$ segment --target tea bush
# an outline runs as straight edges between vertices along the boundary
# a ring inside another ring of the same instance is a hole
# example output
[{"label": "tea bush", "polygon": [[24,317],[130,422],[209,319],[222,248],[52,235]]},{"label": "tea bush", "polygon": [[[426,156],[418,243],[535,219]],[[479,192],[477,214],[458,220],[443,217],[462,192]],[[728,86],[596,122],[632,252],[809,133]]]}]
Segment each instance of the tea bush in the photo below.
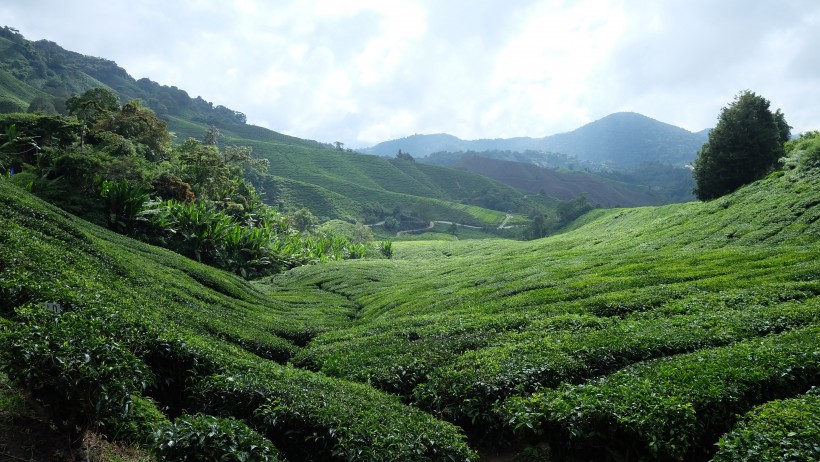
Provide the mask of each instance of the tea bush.
[{"label": "tea bush", "polygon": [[710,449],[704,442],[717,437],[731,427],[736,415],[766,401],[791,396],[807,389],[820,379],[820,346],[816,341],[820,327],[809,327],[763,338],[744,341],[724,347],[703,349],[696,352],[636,364],[602,378],[579,385],[566,384],[553,389],[546,389],[526,397],[509,398],[502,407],[502,415],[520,431],[542,434],[557,448],[572,450],[603,448],[623,454],[640,454],[648,458],[686,458]]},{"label": "tea bush", "polygon": [[130,404],[124,414],[102,417],[99,431],[110,441],[118,441],[138,446],[147,447],[154,443],[156,429],[171,423],[168,419],[157,407],[157,403],[153,399],[143,397],[139,395],[131,395]]},{"label": "tea bush", "polygon": [[268,462],[284,460],[274,446],[267,440],[241,421],[231,418],[221,418],[205,415],[185,416],[176,419],[173,424],[166,425],[155,432],[156,443],[153,449],[158,461],[219,461]]},{"label": "tea bush", "polygon": [[715,462],[750,462],[803,461],[820,460],[820,394],[816,392],[789,399],[772,401],[757,407],[745,415],[730,432],[723,436],[718,443],[719,449],[713,460]]},{"label": "tea bush", "polygon": [[96,426],[102,419],[127,415],[133,394],[142,392],[150,382],[152,377],[146,365],[133,354],[138,339],[129,335],[130,330],[114,312],[91,313],[76,311],[57,315],[41,307],[24,307],[17,310],[17,316],[21,322],[0,338],[0,367],[9,377],[15,385],[28,392],[41,411],[76,444],[85,431]]}]

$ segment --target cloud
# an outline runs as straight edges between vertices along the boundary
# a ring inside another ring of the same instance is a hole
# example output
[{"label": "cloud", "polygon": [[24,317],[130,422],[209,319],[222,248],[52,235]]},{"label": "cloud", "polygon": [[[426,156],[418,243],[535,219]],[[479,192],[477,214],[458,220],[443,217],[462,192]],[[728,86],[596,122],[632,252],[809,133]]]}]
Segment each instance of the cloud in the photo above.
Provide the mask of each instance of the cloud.
[{"label": "cloud", "polygon": [[[795,50],[812,42],[809,30],[817,27],[817,19],[807,19],[805,12],[818,9],[815,2],[749,2],[738,0],[716,2],[710,1],[673,0],[637,6],[627,2],[627,32],[602,67],[601,75],[609,75],[608,91],[611,95],[608,110],[636,110],[650,116],[694,130],[705,128],[714,123],[720,110],[741,90],[750,89],[770,99],[774,107],[785,107],[792,104],[795,111],[804,102],[796,95],[785,95],[789,88],[807,81],[817,82],[818,74],[800,76],[790,70]],[[601,107],[607,107],[606,102],[600,98]],[[801,120],[800,125],[812,122]]]},{"label": "cloud", "polygon": [[820,116],[806,102],[820,100],[820,62],[815,45],[820,42],[820,5],[813,0],[761,1],[668,0],[663,2],[526,0],[511,2],[503,0],[473,1],[393,0],[270,2],[258,0],[102,1],[31,0],[0,5],[0,15],[30,39],[49,39],[73,51],[114,60],[136,78],[145,77],[245,113],[250,121],[296,136],[325,141],[339,141],[357,147],[415,133],[451,133],[464,138],[542,136],[571,129],[616,111],[634,111],[696,131],[713,125],[719,111],[739,90],[752,89],[781,107],[796,131],[820,128]]}]

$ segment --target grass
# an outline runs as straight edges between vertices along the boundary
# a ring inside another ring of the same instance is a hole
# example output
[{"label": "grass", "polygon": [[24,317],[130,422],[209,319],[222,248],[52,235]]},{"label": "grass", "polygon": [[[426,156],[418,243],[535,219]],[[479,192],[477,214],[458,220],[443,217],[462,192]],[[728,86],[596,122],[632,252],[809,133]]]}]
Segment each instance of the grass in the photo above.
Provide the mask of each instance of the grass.
[{"label": "grass", "polygon": [[[769,401],[797,399],[820,378],[817,360],[820,295],[820,174],[795,171],[773,176],[713,202],[591,212],[559,235],[527,243],[499,239],[453,240],[436,228],[438,240],[395,242],[393,259],[334,262],[298,268],[272,278],[251,283],[84,223],[0,180],[0,290],[6,301],[1,314],[14,322],[12,307],[54,301],[83,310],[112,306],[149,331],[159,344],[173,345],[170,359],[142,358],[155,374],[189,384],[181,390],[148,390],[164,407],[241,418],[274,443],[288,458],[439,459],[462,460],[475,457],[462,438],[467,434],[471,448],[486,451],[512,442],[549,448],[554,460],[621,458],[708,460],[722,434],[733,430],[742,415]],[[170,364],[200,364],[194,372],[175,370]]]}]

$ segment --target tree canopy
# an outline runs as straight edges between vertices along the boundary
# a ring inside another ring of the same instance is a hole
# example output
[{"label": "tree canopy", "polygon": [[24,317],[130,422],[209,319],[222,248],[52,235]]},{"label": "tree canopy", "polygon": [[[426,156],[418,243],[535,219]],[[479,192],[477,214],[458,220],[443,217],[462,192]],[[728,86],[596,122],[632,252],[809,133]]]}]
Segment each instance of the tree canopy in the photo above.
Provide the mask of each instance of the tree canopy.
[{"label": "tree canopy", "polygon": [[784,143],[790,139],[790,127],[779,109],[773,113],[769,108],[771,102],[749,90],[745,90],[738,94],[730,105],[721,110],[716,127],[710,132],[708,142],[702,147],[694,164],[694,175],[696,183],[694,192],[698,199],[705,200],[713,199],[724,195],[765,176],[777,163],[784,153]]}]

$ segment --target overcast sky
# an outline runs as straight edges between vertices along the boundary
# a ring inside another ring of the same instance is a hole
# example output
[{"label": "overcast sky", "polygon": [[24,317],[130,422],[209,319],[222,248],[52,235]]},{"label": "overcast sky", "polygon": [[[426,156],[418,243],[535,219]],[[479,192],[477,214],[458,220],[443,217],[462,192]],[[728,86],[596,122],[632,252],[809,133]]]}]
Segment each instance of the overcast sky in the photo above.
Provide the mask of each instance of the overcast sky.
[{"label": "overcast sky", "polygon": [[0,4],[0,21],[32,40],[47,39],[73,51],[114,60],[136,79],[145,77],[247,114],[248,122],[291,135],[327,142],[342,141],[349,147],[361,147],[413,134],[449,133],[465,139],[523,136],[540,137],[571,130],[614,112],[633,111],[694,131],[713,126],[721,108],[731,102],[738,92],[747,88],[771,100],[772,108],[781,108],[796,133],[820,128],[820,0],[485,0],[315,0],[293,1],[248,0],[3,0]]}]

